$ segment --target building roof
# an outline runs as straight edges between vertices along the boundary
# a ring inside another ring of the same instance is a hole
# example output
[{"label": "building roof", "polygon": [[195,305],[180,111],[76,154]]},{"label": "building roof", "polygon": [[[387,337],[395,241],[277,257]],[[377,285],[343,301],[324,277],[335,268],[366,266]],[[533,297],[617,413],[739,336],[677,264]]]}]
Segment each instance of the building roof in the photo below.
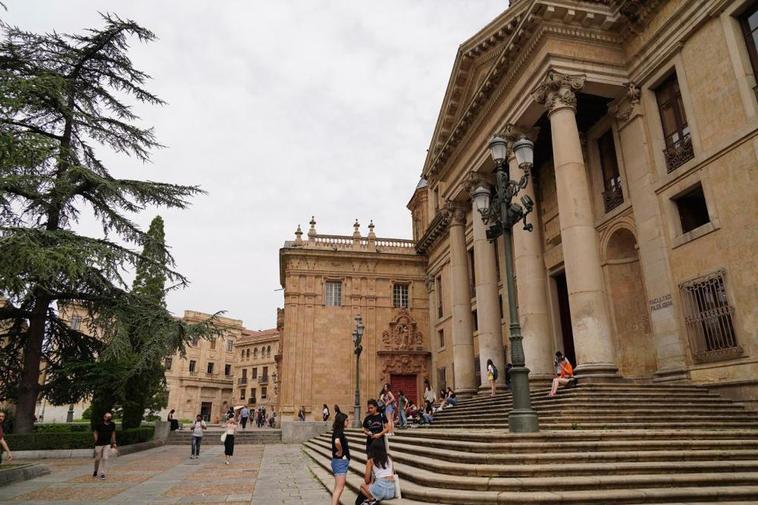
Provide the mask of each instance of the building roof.
[{"label": "building roof", "polygon": [[251,344],[261,342],[267,342],[278,339],[280,334],[278,329],[274,328],[259,331],[244,329],[241,332],[240,337],[236,340],[236,345]]}]

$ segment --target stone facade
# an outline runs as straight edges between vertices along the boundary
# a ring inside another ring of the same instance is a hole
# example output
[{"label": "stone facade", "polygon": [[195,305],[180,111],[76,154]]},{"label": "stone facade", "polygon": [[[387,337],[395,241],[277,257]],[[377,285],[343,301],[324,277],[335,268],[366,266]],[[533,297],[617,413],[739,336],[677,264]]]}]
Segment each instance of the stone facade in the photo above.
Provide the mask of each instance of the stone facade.
[{"label": "stone facade", "polygon": [[277,409],[278,389],[278,376],[275,358],[278,354],[280,334],[278,329],[272,329],[261,331],[243,330],[240,337],[235,343],[234,386],[234,398],[238,405],[246,402],[252,407],[265,406],[267,414]]},{"label": "stone facade", "polygon": [[366,237],[362,236],[357,221],[352,235],[318,235],[315,220],[311,220],[311,225],[305,240],[299,226],[294,241],[287,241],[280,251],[280,278],[284,291],[285,306],[281,345],[281,379],[280,408],[283,419],[293,419],[300,407],[304,405],[308,420],[320,420],[322,404],[339,405],[343,412],[352,414],[356,381],[354,345],[351,337],[355,327],[354,316],[361,314],[365,326],[360,359],[360,385],[361,403],[376,396],[384,382],[391,382],[397,388],[414,391],[417,398],[423,391],[423,381],[431,376],[430,346],[427,325],[429,308],[425,280],[425,259],[416,253],[413,241],[376,238],[373,222]]},{"label": "stone facade", "polygon": [[[435,384],[445,381],[466,394],[480,379],[474,371],[490,357],[500,364],[508,358],[495,328],[509,302],[497,275],[503,271],[502,238],[495,244],[484,239],[479,214],[472,209],[471,184],[494,183],[487,142],[495,132],[511,142],[525,137],[535,141],[534,165],[525,191],[537,203],[529,219],[535,231],[513,230],[516,293],[527,363],[535,380],[552,375],[552,352],[563,349],[575,361],[577,373],[587,378],[695,382],[717,388],[756,405],[758,401],[758,215],[758,113],[755,42],[740,29],[745,15],[756,10],[755,2],[718,0],[557,2],[517,2],[460,47],[422,173],[422,179],[409,204],[417,248],[428,260],[431,347]],[[522,172],[511,156],[511,178],[520,178]]]}]

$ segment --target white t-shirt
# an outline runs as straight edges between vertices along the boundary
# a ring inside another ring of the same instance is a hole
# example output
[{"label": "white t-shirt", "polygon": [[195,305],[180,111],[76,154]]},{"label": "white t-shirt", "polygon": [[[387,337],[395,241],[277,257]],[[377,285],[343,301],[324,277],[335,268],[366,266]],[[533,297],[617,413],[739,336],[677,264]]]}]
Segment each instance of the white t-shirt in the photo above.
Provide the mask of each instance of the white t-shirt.
[{"label": "white t-shirt", "polygon": [[492,373],[494,376],[494,369],[493,365],[487,365],[487,369],[488,373]]},{"label": "white t-shirt", "polygon": [[435,394],[433,390],[429,389],[424,394],[424,396],[425,400],[433,403],[436,399]]},{"label": "white t-shirt", "polygon": [[236,423],[228,423],[226,426],[226,434],[229,435],[234,435],[237,428],[237,427]]},{"label": "white t-shirt", "polygon": [[377,480],[388,477],[392,477],[394,475],[393,466],[391,459],[388,456],[388,460],[386,468],[381,468],[375,464],[373,466],[373,471],[375,480]]},{"label": "white t-shirt", "polygon": [[202,437],[203,435],[203,431],[206,427],[206,425],[204,421],[195,421],[192,426],[192,431],[193,436]]},{"label": "white t-shirt", "polygon": [[329,414],[329,412],[328,408],[324,408],[322,411],[322,414],[325,416]]}]

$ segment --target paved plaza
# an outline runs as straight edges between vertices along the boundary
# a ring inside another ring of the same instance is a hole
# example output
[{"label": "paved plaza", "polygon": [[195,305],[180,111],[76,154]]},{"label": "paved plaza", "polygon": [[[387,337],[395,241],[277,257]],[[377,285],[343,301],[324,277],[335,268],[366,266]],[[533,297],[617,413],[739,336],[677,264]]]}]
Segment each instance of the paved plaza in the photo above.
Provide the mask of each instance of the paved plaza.
[{"label": "paved plaza", "polygon": [[50,475],[0,488],[0,503],[23,503],[31,505],[78,504],[159,504],[192,503],[238,505],[293,505],[329,503],[329,495],[308,470],[307,459],[298,445],[240,445],[235,448],[235,456],[232,465],[224,465],[223,446],[203,447],[199,460],[189,460],[189,446],[166,446],[117,458],[111,462],[106,481],[92,478],[92,459],[47,460],[43,462],[52,470]]}]

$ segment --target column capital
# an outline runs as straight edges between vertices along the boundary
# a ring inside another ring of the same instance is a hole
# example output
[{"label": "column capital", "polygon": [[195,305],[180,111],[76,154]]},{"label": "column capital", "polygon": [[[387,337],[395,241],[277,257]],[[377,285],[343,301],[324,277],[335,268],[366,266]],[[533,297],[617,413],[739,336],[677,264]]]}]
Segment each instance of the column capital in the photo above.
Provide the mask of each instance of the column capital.
[{"label": "column capital", "polygon": [[466,209],[465,205],[459,202],[449,200],[446,203],[446,210],[450,213],[451,219],[450,226],[460,226],[465,225]]},{"label": "column capital", "polygon": [[584,85],[587,76],[580,74],[566,74],[560,73],[554,70],[550,70],[545,79],[532,93],[534,100],[545,106],[549,114],[564,108],[568,108],[576,112],[576,107],[577,101],[576,94]]},{"label": "column capital", "polygon": [[536,143],[539,132],[539,127],[526,127],[508,123],[499,134],[501,136],[507,140],[509,144],[510,144],[523,138],[526,138]]},{"label": "column capital", "polygon": [[470,172],[467,177],[465,183],[465,187],[470,196],[480,186],[484,186],[488,188],[492,186],[488,179],[485,175],[478,172]]}]

